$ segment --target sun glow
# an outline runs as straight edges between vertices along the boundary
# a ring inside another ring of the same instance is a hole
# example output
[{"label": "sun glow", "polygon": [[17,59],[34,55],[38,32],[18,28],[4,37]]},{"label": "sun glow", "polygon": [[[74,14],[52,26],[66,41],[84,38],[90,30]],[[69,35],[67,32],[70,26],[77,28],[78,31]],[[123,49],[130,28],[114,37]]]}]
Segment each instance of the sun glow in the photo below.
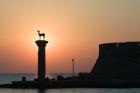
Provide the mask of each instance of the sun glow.
[{"label": "sun glow", "polygon": [[44,39],[48,41],[46,48],[46,64],[48,72],[71,72],[71,58],[75,58],[77,62],[77,71],[88,71],[92,68],[93,64],[96,60],[98,53],[98,44],[107,42],[124,41],[133,41],[140,40],[140,25],[139,27],[140,21],[140,11],[140,5],[139,7],[140,0],[0,0],[0,13],[1,11],[0,20],[0,43],[1,41],[0,48],[0,70],[1,72],[5,71],[10,72],[16,71],[23,72],[37,72],[37,56],[38,48],[34,42],[39,39],[37,31],[38,30],[42,31],[40,32],[46,34],[46,38]]}]

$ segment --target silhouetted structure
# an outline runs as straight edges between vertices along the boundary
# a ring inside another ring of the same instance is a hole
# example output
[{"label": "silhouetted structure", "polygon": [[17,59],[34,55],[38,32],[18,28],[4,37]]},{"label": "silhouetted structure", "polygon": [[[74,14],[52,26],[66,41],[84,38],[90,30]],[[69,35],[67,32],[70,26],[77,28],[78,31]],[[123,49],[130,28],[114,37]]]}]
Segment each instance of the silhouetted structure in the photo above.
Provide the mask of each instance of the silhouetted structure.
[{"label": "silhouetted structure", "polygon": [[140,80],[140,42],[125,42],[123,43],[110,43],[100,44],[99,51],[99,56],[95,65],[91,72],[93,79],[98,80],[127,80],[128,82],[133,81],[135,81]]},{"label": "silhouetted structure", "polygon": [[39,38],[41,41],[41,36],[42,36],[44,40],[45,38],[45,33],[40,33],[39,29],[37,32],[38,32]]},{"label": "silhouetted structure", "polygon": [[46,44],[49,42],[45,40],[37,40],[36,43],[38,47],[38,80],[44,80],[45,78],[45,74],[46,72],[45,69],[46,71],[45,66],[45,60],[46,62],[45,57],[45,50]]},{"label": "silhouetted structure", "polygon": [[72,59],[73,69],[73,78],[75,74],[75,66],[74,65],[75,61],[76,60]]},{"label": "silhouetted structure", "polygon": [[[140,88],[140,42],[133,42],[115,43],[110,43],[100,44],[99,51],[99,56],[95,65],[91,72],[92,73],[79,73],[79,76],[65,77],[61,75],[59,75],[58,74],[57,79],[51,78],[53,79],[45,78],[45,47],[48,42],[49,41],[41,40],[37,40],[36,43],[37,44],[39,48],[38,53],[38,79],[33,81],[27,81],[25,77],[22,77],[22,81],[13,81],[12,84],[4,84],[0,85],[0,88],[46,88],[88,88],[92,87],[99,88]],[[74,64],[74,59],[72,59],[72,60]],[[73,71],[74,73],[74,69],[73,67]]]}]

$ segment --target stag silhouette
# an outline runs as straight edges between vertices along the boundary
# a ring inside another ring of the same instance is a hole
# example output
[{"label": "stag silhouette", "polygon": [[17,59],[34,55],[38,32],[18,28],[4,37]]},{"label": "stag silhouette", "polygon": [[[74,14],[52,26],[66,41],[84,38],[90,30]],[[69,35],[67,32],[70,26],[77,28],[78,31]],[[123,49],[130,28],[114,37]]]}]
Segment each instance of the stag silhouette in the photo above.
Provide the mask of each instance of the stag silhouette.
[{"label": "stag silhouette", "polygon": [[38,31],[37,31],[40,39],[40,41],[42,36],[44,40],[45,38],[45,33],[40,33],[39,29]]}]

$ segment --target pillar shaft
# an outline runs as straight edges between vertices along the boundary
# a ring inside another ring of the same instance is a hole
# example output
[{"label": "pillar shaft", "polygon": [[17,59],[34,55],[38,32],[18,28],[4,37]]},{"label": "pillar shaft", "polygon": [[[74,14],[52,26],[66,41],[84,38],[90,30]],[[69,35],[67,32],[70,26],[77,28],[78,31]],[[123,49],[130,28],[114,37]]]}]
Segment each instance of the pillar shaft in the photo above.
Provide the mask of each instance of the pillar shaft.
[{"label": "pillar shaft", "polygon": [[41,80],[45,79],[46,70],[45,63],[46,59],[45,58],[45,49],[46,45],[48,42],[49,41],[41,40],[37,40],[36,43],[38,47],[38,79]]}]

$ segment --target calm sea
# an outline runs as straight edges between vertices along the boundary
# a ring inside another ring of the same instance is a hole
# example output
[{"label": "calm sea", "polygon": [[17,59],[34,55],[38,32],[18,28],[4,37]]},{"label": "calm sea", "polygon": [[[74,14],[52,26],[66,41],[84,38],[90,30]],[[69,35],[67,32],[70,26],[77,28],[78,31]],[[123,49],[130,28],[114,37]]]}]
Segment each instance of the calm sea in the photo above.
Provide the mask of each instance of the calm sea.
[{"label": "calm sea", "polygon": [[[140,93],[140,88],[136,88],[124,89],[114,89],[98,88],[78,88],[62,89],[47,89],[43,90],[37,89],[16,89],[4,88],[0,88],[0,93]],[[33,80],[34,78],[35,76],[36,78],[36,74],[29,74],[23,73],[25,74],[21,73],[23,74],[7,74],[3,73],[5,74],[0,74],[0,84],[10,83],[11,81],[20,80],[21,80],[21,79],[24,75],[27,79],[28,80]],[[55,74],[57,73],[53,74],[55,73],[47,75],[52,78],[56,78],[57,75],[64,75],[65,77],[70,76],[73,74],[65,73],[66,74],[59,73]]]}]

